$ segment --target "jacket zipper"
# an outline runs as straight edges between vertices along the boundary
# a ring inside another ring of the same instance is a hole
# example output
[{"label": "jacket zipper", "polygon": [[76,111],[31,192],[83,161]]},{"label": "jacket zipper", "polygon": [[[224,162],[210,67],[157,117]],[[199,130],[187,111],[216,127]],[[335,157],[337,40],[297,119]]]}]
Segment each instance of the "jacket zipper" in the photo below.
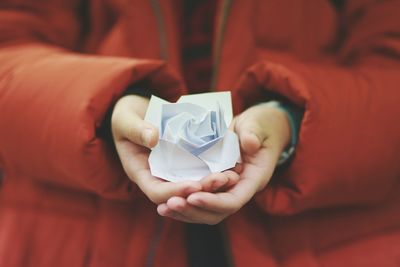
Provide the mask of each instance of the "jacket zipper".
[{"label": "jacket zipper", "polygon": [[[216,38],[214,45],[213,61],[211,82],[210,87],[210,91],[215,91],[215,88],[217,80],[220,63],[223,38],[226,27],[227,20],[229,13],[233,0],[223,0],[222,5],[220,18],[218,21],[218,26]],[[157,27],[159,34],[160,51],[160,55],[161,59],[168,61],[168,50],[167,33],[165,28],[163,15],[159,0],[150,0],[153,11],[156,18]]]},{"label": "jacket zipper", "polygon": [[221,223],[219,229],[221,231],[221,235],[224,247],[225,253],[225,255],[227,259],[227,263],[229,267],[233,267],[235,266],[232,254],[231,245],[229,241],[228,231],[227,231],[226,227],[226,223]]},{"label": "jacket zipper", "polygon": [[164,226],[165,221],[163,217],[157,215],[155,229],[155,234],[154,232],[153,237],[150,241],[150,243],[147,256],[146,258],[145,267],[153,267],[155,264],[155,260],[156,256],[157,248],[159,244]]},{"label": "jacket zipper", "polygon": [[167,34],[164,22],[164,19],[161,6],[159,2],[159,0],[150,0],[151,5],[156,19],[157,28],[159,35],[160,54],[160,58],[166,61],[168,60],[168,47]]},{"label": "jacket zipper", "polygon": [[[233,0],[223,0],[222,4],[221,13],[220,17],[218,21],[218,26],[216,38],[214,45],[213,59],[212,74],[211,82],[210,87],[210,91],[216,91],[216,86],[219,69],[220,65],[222,49],[222,44],[224,35],[226,28],[228,16],[232,5]],[[225,251],[225,257],[226,255],[229,267],[235,267],[232,255],[231,245],[229,241],[227,230],[224,223],[219,226]]]},{"label": "jacket zipper", "polygon": [[[159,34],[160,58],[165,61],[169,60],[168,59],[168,47],[167,34],[166,29],[164,23],[164,19],[161,6],[158,0],[150,0],[150,3],[155,16],[156,20],[157,29]],[[145,267],[151,267],[155,266],[155,260],[157,252],[157,248],[159,244],[165,223],[165,219],[161,216],[157,216],[156,220],[155,231],[149,245],[148,253],[146,258]]]},{"label": "jacket zipper", "polygon": [[[227,20],[232,2],[234,0],[223,0],[220,18],[218,22],[218,26],[216,40],[214,46],[212,73],[212,77],[210,87],[211,92],[215,90],[220,63],[223,37],[226,27]],[[160,58],[166,61],[168,60],[168,50],[167,33],[165,28],[163,15],[159,0],[150,0],[153,11],[157,21],[157,27],[159,35],[160,49]],[[164,220],[162,217],[158,217],[156,223],[155,232],[149,246],[149,250],[146,261],[146,267],[154,267],[157,248],[160,240],[164,224]],[[231,253],[231,248],[226,231],[222,226],[220,230],[222,233],[224,246],[226,251],[226,256],[228,257],[229,267],[234,267],[233,260]]]},{"label": "jacket zipper", "polygon": [[218,21],[218,26],[215,44],[214,45],[214,51],[212,71],[212,77],[210,87],[210,91],[215,91],[216,89],[216,85],[221,58],[222,44],[224,35],[226,28],[227,20],[233,0],[223,0],[220,18]]}]

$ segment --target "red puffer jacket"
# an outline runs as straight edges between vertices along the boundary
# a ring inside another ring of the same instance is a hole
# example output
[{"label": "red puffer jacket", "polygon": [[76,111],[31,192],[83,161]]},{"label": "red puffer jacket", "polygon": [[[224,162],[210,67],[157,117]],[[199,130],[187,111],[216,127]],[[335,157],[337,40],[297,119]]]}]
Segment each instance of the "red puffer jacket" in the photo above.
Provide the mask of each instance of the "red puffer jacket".
[{"label": "red puffer jacket", "polygon": [[[43,0],[1,0],[0,5],[0,164],[3,176],[0,194],[0,267],[91,266],[186,266],[186,257],[182,223],[170,220],[160,224],[156,209],[124,174],[110,145],[100,137],[102,122],[107,111],[128,86],[139,81],[158,95],[171,100],[187,92],[181,78],[181,68],[179,48],[178,1],[136,0]],[[227,245],[236,266],[400,266],[400,120],[400,1],[351,0],[343,1],[343,7],[336,8],[327,0],[224,0],[219,3],[214,52],[214,66],[212,90],[232,90],[237,113],[259,100],[267,100],[271,92],[281,94],[305,109],[296,156],[288,169],[274,178],[268,187],[237,213],[225,220]]]}]

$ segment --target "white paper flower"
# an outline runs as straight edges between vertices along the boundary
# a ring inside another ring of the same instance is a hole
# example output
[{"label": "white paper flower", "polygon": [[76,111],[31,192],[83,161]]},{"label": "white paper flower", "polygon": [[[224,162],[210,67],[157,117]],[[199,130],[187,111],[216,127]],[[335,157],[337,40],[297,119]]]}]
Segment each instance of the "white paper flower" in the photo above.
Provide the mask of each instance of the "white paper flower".
[{"label": "white paper flower", "polygon": [[[223,93],[213,93],[194,95],[183,97],[176,103],[170,103],[153,96],[150,102],[147,114],[145,119],[155,125],[160,130],[160,139],[158,144],[152,151],[149,158],[149,163],[152,175],[171,181],[194,180],[198,180],[212,172],[219,172],[234,167],[240,156],[239,143],[236,134],[228,129],[226,119],[230,121],[232,117],[231,102],[229,93],[221,92]],[[223,107],[227,108],[228,116],[224,115]]]}]

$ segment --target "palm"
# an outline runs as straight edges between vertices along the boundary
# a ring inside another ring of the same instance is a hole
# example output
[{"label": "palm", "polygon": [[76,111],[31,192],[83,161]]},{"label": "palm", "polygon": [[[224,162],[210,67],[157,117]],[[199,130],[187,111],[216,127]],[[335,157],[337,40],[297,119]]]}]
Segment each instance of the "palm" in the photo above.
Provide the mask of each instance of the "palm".
[{"label": "palm", "polygon": [[278,159],[283,147],[285,147],[290,137],[289,127],[286,116],[282,111],[263,106],[256,106],[249,109],[237,117],[231,126],[239,137],[242,154],[242,163],[239,181],[227,190],[214,193],[210,192],[196,192],[190,195],[186,198],[172,198],[166,203],[159,205],[158,211],[161,215],[171,217],[175,219],[187,222],[203,223],[214,224],[219,222],[231,214],[237,211],[251,199],[255,193],[263,189],[269,181],[272,175]]},{"label": "palm", "polygon": [[273,154],[268,148],[263,146],[255,153],[251,155],[249,154],[242,154],[243,166],[243,170],[241,174],[241,179],[251,180],[253,183],[257,183],[258,186],[257,191],[265,187],[269,180],[272,175],[276,161],[273,158]]},{"label": "palm", "polygon": [[167,203],[159,206],[158,211],[161,215],[171,217],[178,220],[194,223],[203,223],[214,224],[219,222],[231,214],[237,211],[251,199],[255,193],[265,187],[269,180],[273,171],[276,161],[274,161],[272,150],[266,147],[262,147],[256,151],[256,153],[243,155],[242,171],[239,180],[236,184],[226,191],[214,193],[210,192],[196,192],[190,195],[187,199],[176,197],[171,198]]},{"label": "palm", "polygon": [[139,145],[137,145],[127,140],[120,142],[119,147],[119,152],[121,161],[123,165],[124,169],[127,173],[129,177],[135,177],[139,175],[151,175],[148,160],[150,150],[149,149]]},{"label": "palm", "polygon": [[248,202],[255,193],[263,189],[269,181],[272,175],[276,162],[273,151],[266,146],[262,146],[253,154],[242,153],[242,171],[240,174],[240,181],[228,190],[224,192],[217,193],[218,198],[227,200],[232,203],[236,203],[231,210],[233,212],[240,208]]},{"label": "palm", "polygon": [[138,96],[125,96],[118,101],[113,111],[112,120],[112,129],[115,145],[120,159],[124,169],[129,177],[151,201],[158,204],[164,202],[173,196],[186,196],[194,192],[201,190],[201,184],[190,181],[178,183],[171,183],[152,176],[148,162],[150,147],[154,147],[157,143],[158,137],[158,132],[153,125],[143,121],[144,112],[147,108],[148,100]]}]

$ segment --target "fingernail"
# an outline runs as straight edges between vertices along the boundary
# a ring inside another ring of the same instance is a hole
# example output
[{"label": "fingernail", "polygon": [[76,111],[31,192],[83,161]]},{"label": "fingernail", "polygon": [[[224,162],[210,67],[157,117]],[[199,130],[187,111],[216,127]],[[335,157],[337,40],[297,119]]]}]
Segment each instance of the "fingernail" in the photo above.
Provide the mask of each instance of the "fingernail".
[{"label": "fingernail", "polygon": [[152,138],[153,132],[151,129],[147,129],[143,130],[141,137],[142,141],[143,144],[145,145],[149,145]]}]

